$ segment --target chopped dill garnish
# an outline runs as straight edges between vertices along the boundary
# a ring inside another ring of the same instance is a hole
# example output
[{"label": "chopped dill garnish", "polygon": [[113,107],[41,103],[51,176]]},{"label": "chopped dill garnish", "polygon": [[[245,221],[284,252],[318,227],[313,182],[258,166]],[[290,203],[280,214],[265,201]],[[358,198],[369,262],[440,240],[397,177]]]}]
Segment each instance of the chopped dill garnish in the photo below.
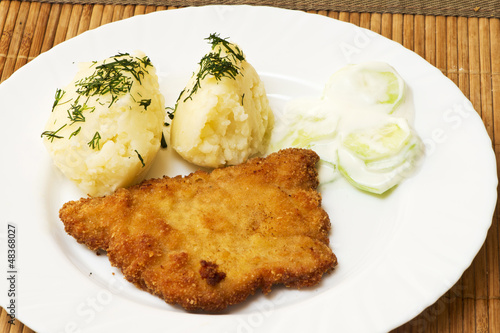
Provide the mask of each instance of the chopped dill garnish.
[{"label": "chopped dill garnish", "polygon": [[[179,101],[186,90],[186,88],[185,88],[179,93],[179,97],[178,95],[174,108],[169,107],[165,108],[168,109],[172,110],[171,113],[174,114],[176,109],[177,109],[177,108]],[[194,73],[193,74],[194,76]]]},{"label": "chopped dill garnish", "polygon": [[102,95],[110,93],[114,96],[121,95],[130,92],[132,81],[129,77],[125,76],[116,68],[111,67],[103,68],[99,65],[96,71],[90,76],[78,81],[75,85],[80,88],[77,89],[77,93],[81,95],[87,96]]},{"label": "chopped dill garnish", "polygon": [[241,100],[241,104],[243,107],[243,103],[245,95],[243,92]]},{"label": "chopped dill garnish", "polygon": [[64,95],[65,93],[65,91],[58,88],[57,90],[56,88],[55,99],[55,100],[53,104],[52,111],[54,111],[54,109],[58,104]]},{"label": "chopped dill garnish", "polygon": [[[169,107],[165,107],[166,113],[169,119],[172,120],[174,117],[175,110],[176,108]],[[170,123],[168,122],[164,122],[164,126],[170,126]],[[177,107],[177,102],[176,105]]]},{"label": "chopped dill garnish", "polygon": [[111,106],[115,101],[116,103],[116,101],[118,98],[118,96],[114,95],[112,95],[112,99],[108,107],[112,107]]},{"label": "chopped dill garnish", "polygon": [[130,58],[129,54],[125,53],[121,53],[113,57],[112,61],[96,66],[95,70],[93,74],[76,82],[77,89],[77,93],[81,95],[87,96],[103,95],[109,93],[113,96],[110,105],[116,101],[117,97],[126,93],[130,92],[132,85],[132,79],[123,73],[129,73],[140,83],[147,72],[146,67],[152,65],[148,57],[140,58]]},{"label": "chopped dill garnish", "polygon": [[149,57],[147,56],[142,57],[144,58],[137,58],[138,60],[142,62],[145,68],[150,67],[148,66],[153,66],[151,61]]},{"label": "chopped dill garnish", "polygon": [[99,145],[101,137],[99,133],[100,132],[95,132],[94,136],[92,140],[88,142],[88,146],[93,149],[97,148],[99,151],[100,147]]},{"label": "chopped dill garnish", "polygon": [[90,110],[92,113],[95,109],[95,107],[90,107],[85,103],[82,105],[79,104],[79,101],[80,95],[76,100],[70,107],[67,111],[68,113],[68,117],[71,121],[71,125],[76,122],[85,122],[85,117],[83,114],[84,111]]},{"label": "chopped dill garnish", "polygon": [[143,99],[139,102],[139,106],[143,106],[146,111],[147,109],[147,108],[151,103],[151,99]]},{"label": "chopped dill garnish", "polygon": [[160,141],[162,149],[163,148],[167,148],[168,146],[163,132],[162,131],[161,141]]},{"label": "chopped dill garnish", "polygon": [[77,130],[72,133],[71,134],[68,139],[71,139],[71,137],[75,136],[80,132],[81,128],[80,126]]},{"label": "chopped dill garnish", "polygon": [[[93,70],[92,74],[79,80],[75,84],[76,92],[79,96],[70,105],[67,111],[69,121],[57,130],[53,131],[46,131],[42,133],[42,137],[46,136],[52,143],[54,139],[64,138],[58,133],[67,125],[72,125],[77,122],[86,122],[86,112],[92,113],[97,109],[92,105],[91,97],[96,96],[95,103],[102,105],[108,104],[108,108],[117,101],[121,95],[131,92],[134,77],[140,83],[148,72],[147,67],[153,66],[151,61],[148,56],[140,57],[135,57],[131,56],[127,53],[120,53],[99,64],[99,61],[92,61],[89,67]],[[53,112],[56,106],[71,102],[73,98],[61,102],[67,92],[61,89],[57,89],[55,95],[55,99],[53,103],[52,110]],[[99,150],[101,137],[99,132],[95,132],[92,140],[87,143],[90,148]],[[150,99],[143,99],[138,102],[146,111],[152,100]],[[100,96],[111,94],[111,101],[100,101]],[[79,134],[81,130],[81,126],[72,132],[68,139]]]},{"label": "chopped dill garnish", "polygon": [[59,139],[64,137],[57,135],[58,132],[68,124],[64,124],[64,125],[60,127],[60,128],[55,131],[44,131],[41,135],[41,137],[46,136],[52,143],[55,138]]},{"label": "chopped dill garnish", "polygon": [[145,167],[145,164],[142,157],[138,151],[136,149],[135,151],[142,165],[142,167]]},{"label": "chopped dill garnish", "polygon": [[205,40],[208,40],[212,46],[213,51],[218,44],[222,44],[226,50],[227,53],[232,57],[237,60],[242,61],[245,59],[244,55],[241,49],[236,45],[232,43],[227,40],[229,38],[221,38],[219,34],[215,33],[211,33],[209,37],[205,38]]},{"label": "chopped dill garnish", "polygon": [[52,112],[53,112],[56,106],[64,104],[72,100],[70,99],[61,103],[61,99],[62,99],[66,92],[66,91],[63,90],[58,88],[56,89],[55,98],[52,108]]},{"label": "chopped dill garnish", "polygon": [[[182,101],[185,101],[192,98],[192,95],[196,93],[199,88],[201,88],[201,82],[207,75],[211,75],[219,82],[223,77],[227,77],[233,79],[240,73],[240,68],[235,64],[239,61],[244,60],[244,56],[242,51],[237,46],[222,38],[220,38],[218,34],[212,34],[205,40],[209,40],[212,47],[212,51],[205,55],[199,62],[200,69],[196,75],[196,80],[187,97]],[[217,45],[222,45],[217,51],[214,51]],[[222,49],[224,48],[225,54],[222,54]]]},{"label": "chopped dill garnish", "polygon": [[168,109],[173,111],[167,111],[167,115],[170,120],[172,120],[174,117],[175,109],[170,108]]}]

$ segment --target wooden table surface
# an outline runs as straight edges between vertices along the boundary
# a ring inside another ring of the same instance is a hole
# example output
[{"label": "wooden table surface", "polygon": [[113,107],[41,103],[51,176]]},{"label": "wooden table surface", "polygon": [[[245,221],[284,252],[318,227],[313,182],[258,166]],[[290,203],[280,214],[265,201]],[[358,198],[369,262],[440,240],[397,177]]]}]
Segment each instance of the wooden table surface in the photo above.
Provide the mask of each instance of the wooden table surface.
[{"label": "wooden table surface", "polygon": [[[315,11],[314,13],[349,22],[376,32],[414,51],[440,70],[454,82],[470,100],[481,117],[492,140],[497,160],[500,152],[500,120],[500,18],[475,18],[396,14],[332,12],[326,11]],[[20,67],[54,46],[87,30],[96,28],[104,24],[134,16],[156,11],[174,9],[162,6],[120,5],[77,5],[1,0],[0,8],[0,81],[4,81]],[[456,285],[418,316],[392,332],[500,332],[500,231],[498,217],[495,213],[486,241],[470,267],[464,273]],[[0,321],[0,332],[33,332],[28,326],[16,320],[15,325],[8,324],[9,316],[5,310],[1,308]]]}]

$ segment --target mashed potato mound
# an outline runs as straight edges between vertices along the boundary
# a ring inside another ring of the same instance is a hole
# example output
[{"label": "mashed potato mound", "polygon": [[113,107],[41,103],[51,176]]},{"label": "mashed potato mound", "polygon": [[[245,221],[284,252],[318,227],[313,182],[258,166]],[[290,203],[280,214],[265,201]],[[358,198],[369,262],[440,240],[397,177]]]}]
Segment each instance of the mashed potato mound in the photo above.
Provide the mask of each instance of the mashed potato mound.
[{"label": "mashed potato mound", "polygon": [[119,54],[101,61],[79,64],[79,70],[72,82],[63,89],[57,89],[52,112],[42,135],[44,143],[56,166],[85,193],[92,196],[106,195],[121,187],[129,186],[143,178],[159,149],[165,116],[164,98],[160,91],[155,69],[147,56],[137,51],[135,55]]},{"label": "mashed potato mound", "polygon": [[247,62],[238,46],[220,38],[216,35],[212,35],[208,38],[212,43],[212,51],[202,58],[199,69],[192,77],[178,99],[172,121],[170,141],[174,149],[186,160],[200,166],[216,168],[222,166],[240,164],[253,155],[262,154],[266,151],[274,121],[273,114],[268,101],[264,85],[254,68]]}]

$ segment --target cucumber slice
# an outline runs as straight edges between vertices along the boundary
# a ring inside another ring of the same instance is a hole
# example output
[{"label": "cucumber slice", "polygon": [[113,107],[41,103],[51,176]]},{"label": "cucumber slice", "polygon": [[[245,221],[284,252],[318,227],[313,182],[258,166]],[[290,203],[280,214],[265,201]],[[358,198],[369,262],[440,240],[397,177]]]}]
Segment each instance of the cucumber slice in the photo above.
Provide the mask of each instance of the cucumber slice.
[{"label": "cucumber slice", "polygon": [[373,161],[396,155],[406,146],[412,134],[409,126],[407,122],[404,118],[388,118],[387,122],[381,126],[372,128],[359,130],[348,133],[342,140],[342,145],[353,152],[360,158],[367,162]]},{"label": "cucumber slice", "polygon": [[321,158],[317,165],[318,177],[320,185],[322,185],[330,183],[337,179],[339,176],[337,165],[326,160],[322,159]]},{"label": "cucumber slice", "polygon": [[288,104],[274,131],[270,146],[272,152],[287,147],[310,148],[320,155],[318,170],[320,184],[325,184],[343,176],[353,185],[361,190],[377,194],[382,194],[409,176],[422,156],[424,145],[409,123],[409,115],[413,110],[409,104],[401,105],[405,97],[405,83],[393,67],[385,63],[377,62],[370,62],[354,65],[349,65],[333,74],[326,86],[320,99],[300,99]]},{"label": "cucumber slice", "polygon": [[[344,140],[338,150],[338,168],[340,173],[353,185],[362,190],[377,194],[381,194],[392,188],[413,172],[424,153],[424,144],[408,127],[404,129],[400,126],[394,128],[394,125],[404,125],[402,117],[384,125],[370,130],[355,136],[348,135],[348,145]],[[368,133],[371,135],[362,135]]]},{"label": "cucumber slice", "polygon": [[384,113],[391,114],[400,104],[404,99],[406,86],[404,81],[394,68],[386,63],[380,62],[367,62],[354,65],[348,65],[333,74],[325,87],[323,94],[323,99],[331,99],[356,108],[363,107],[372,106]]},{"label": "cucumber slice", "polygon": [[271,145],[273,151],[277,150],[281,148],[289,147],[308,148],[317,142],[321,141],[334,139],[337,134],[337,130],[339,119],[339,115],[333,112],[329,108],[325,108],[325,104],[317,101],[313,102],[309,101],[300,100],[293,104],[289,104],[283,116],[282,123],[277,126]]},{"label": "cucumber slice", "polygon": [[331,142],[326,142],[318,143],[314,143],[308,146],[307,148],[311,149],[317,153],[320,157],[320,160],[317,165],[318,174],[319,182],[322,185],[332,182],[340,176],[337,165],[337,152],[336,145]]}]

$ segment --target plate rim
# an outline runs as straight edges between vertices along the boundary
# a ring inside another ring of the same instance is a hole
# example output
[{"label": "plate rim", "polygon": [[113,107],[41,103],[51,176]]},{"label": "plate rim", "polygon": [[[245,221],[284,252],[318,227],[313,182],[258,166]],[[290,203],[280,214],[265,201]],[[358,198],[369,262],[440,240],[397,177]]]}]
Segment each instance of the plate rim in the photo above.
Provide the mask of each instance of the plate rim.
[{"label": "plate rim", "polygon": [[[126,24],[125,22],[133,22],[133,20],[139,21],[144,20],[144,16],[151,15],[170,15],[175,11],[205,10],[205,8],[218,8],[222,7],[241,8],[251,8],[251,10],[271,10],[282,13],[283,12],[294,12],[299,15],[318,16],[318,14],[313,14],[304,12],[297,10],[293,10],[264,6],[236,5],[211,5],[207,6],[182,8],[151,13],[132,17],[121,21],[111,23],[108,24]],[[17,78],[23,76],[24,72],[28,71],[39,62],[43,62],[45,58],[50,57],[52,53],[57,52],[51,50],[67,47],[69,41],[74,40],[70,43],[75,43],[74,41],[81,36],[84,36],[97,34],[96,30],[108,25],[106,24],[94,30],[87,31],[69,40],[55,46],[51,49],[38,56],[29,63],[18,70],[19,73],[15,73],[0,85],[0,95],[4,89],[4,87],[16,84]],[[497,178],[494,185],[495,189],[494,191],[492,187],[491,207],[491,216],[490,220],[492,219],[497,199],[497,194],[496,189],[498,182]],[[326,17],[323,19],[337,21],[340,25],[347,24],[354,26],[352,23],[345,22]],[[477,253],[477,250],[471,257],[469,262],[463,266],[468,267],[472,262]],[[490,223],[484,232],[484,240],[486,236],[491,225]],[[431,303],[424,306],[422,306],[419,312],[429,305],[433,303]],[[408,51],[418,56],[417,54],[410,50],[406,49]],[[2,297],[2,305],[5,305],[4,300]],[[405,320],[399,324],[402,324],[408,320]],[[456,280],[460,279],[461,273]],[[390,41],[396,44],[402,46],[393,41]],[[487,139],[490,139],[486,132]],[[484,242],[479,246],[478,251]],[[435,67],[429,64],[429,66]],[[443,75],[444,78],[448,79]],[[495,158],[493,153],[493,158]]]}]

